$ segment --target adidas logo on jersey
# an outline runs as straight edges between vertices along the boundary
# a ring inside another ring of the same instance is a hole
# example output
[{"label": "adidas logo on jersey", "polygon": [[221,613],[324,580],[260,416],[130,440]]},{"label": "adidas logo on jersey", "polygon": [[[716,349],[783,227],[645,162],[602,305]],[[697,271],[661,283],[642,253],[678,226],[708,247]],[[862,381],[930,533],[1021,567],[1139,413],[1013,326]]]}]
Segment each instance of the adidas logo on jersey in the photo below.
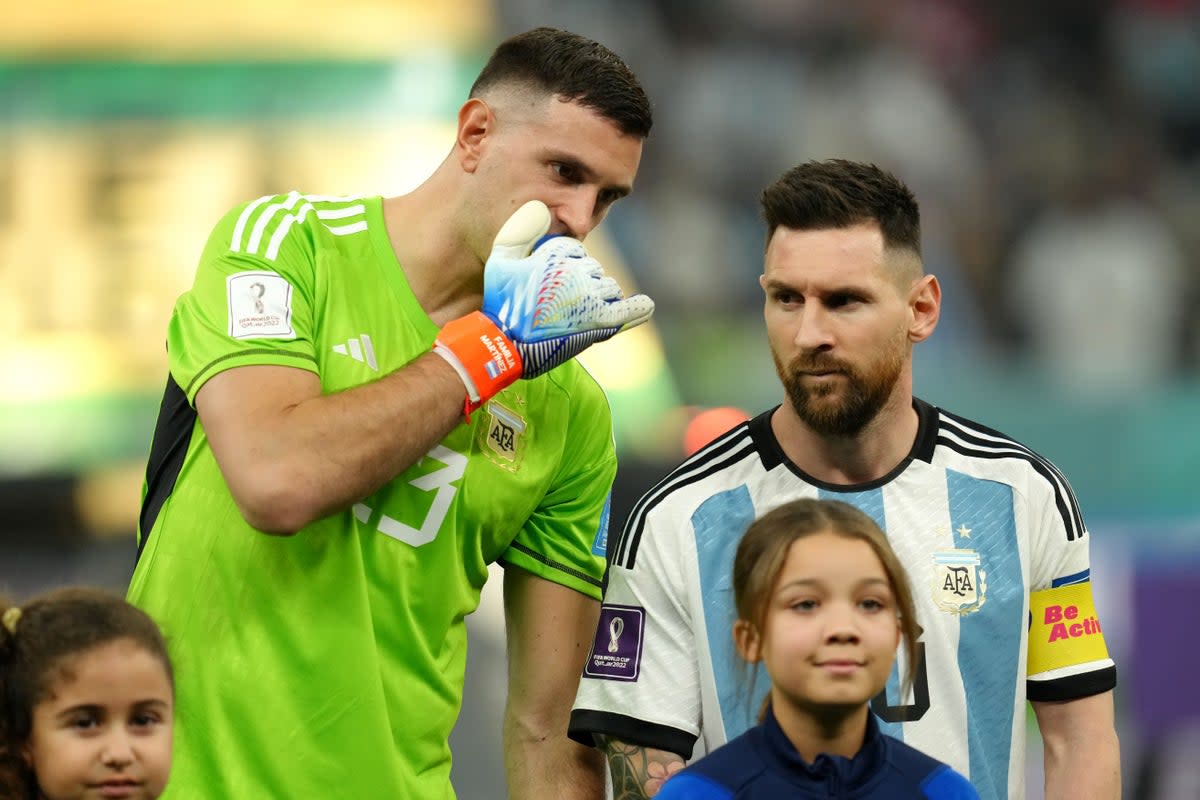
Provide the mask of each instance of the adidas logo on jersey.
[{"label": "adidas logo on jersey", "polygon": [[378,371],[378,366],[370,336],[366,334],[362,334],[357,337],[352,337],[344,343],[333,345],[333,352],[350,357],[357,361],[365,363],[374,371]]}]

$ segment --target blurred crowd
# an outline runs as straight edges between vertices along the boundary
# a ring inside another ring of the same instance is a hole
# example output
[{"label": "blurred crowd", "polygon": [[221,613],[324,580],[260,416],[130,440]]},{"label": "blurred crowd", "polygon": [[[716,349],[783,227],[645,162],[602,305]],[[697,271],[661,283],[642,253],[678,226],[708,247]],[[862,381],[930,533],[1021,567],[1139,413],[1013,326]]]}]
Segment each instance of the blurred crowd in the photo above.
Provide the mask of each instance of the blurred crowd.
[{"label": "blurred crowd", "polygon": [[610,228],[621,243],[642,286],[659,301],[661,325],[670,330],[673,316],[733,322],[759,310],[758,275],[763,238],[757,194],[789,165],[811,158],[844,157],[871,160],[895,172],[913,188],[922,204],[926,266],[941,279],[947,301],[934,347],[947,358],[1011,360],[1074,390],[1133,391],[1194,375],[1200,363],[1200,226],[1188,223],[1200,213],[1200,6],[1193,0],[1066,0],[993,3],[976,0],[507,0],[499,4],[504,33],[546,23],[579,30],[617,47],[644,79],[658,112],[635,194],[612,216]]}]

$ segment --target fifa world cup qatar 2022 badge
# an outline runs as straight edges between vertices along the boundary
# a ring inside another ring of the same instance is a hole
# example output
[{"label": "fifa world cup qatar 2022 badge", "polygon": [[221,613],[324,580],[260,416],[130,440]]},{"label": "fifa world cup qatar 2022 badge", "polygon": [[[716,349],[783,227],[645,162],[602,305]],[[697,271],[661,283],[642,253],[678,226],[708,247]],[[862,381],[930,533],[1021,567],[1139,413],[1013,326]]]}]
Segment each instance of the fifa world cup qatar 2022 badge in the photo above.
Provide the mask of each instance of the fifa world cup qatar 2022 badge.
[{"label": "fifa world cup qatar 2022 badge", "polygon": [[589,677],[622,681],[636,681],[640,673],[640,660],[643,642],[645,611],[641,607],[610,604],[603,604],[596,636],[583,673]]},{"label": "fifa world cup qatar 2022 badge", "polygon": [[277,273],[266,271],[247,271],[232,274],[227,277],[229,336],[235,339],[272,338],[291,339],[296,337],[291,321],[292,311],[292,288],[286,279]]},{"label": "fifa world cup qatar 2022 badge", "polygon": [[958,616],[969,614],[979,610],[986,601],[986,573],[981,567],[981,558],[976,550],[955,548],[933,552],[933,571],[931,586],[933,600],[939,609]]},{"label": "fifa world cup qatar 2022 badge", "polygon": [[523,460],[528,423],[519,413],[492,399],[485,406],[487,416],[485,425],[481,426],[478,436],[480,448],[485,456],[496,465],[515,473]]}]

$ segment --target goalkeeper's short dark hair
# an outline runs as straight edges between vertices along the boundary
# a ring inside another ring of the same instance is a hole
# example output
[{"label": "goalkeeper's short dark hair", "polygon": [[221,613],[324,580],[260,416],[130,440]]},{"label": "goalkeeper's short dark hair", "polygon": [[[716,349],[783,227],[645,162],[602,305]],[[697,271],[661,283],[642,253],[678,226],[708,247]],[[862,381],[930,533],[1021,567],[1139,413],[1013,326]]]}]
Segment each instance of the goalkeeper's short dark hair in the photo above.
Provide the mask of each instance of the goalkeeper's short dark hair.
[{"label": "goalkeeper's short dark hair", "polygon": [[760,198],[767,229],[768,243],[778,227],[800,230],[815,230],[847,227],[866,222],[876,222],[881,230],[885,246],[894,249],[907,249],[920,256],[920,216],[918,204],[911,190],[897,177],[873,164],[840,159],[807,162],[792,168],[764,190]]},{"label": "goalkeeper's short dark hair", "polygon": [[574,33],[549,27],[540,27],[504,40],[495,50],[471,87],[470,97],[481,96],[493,87],[507,84],[526,85],[587,107],[614,123],[623,134],[644,138],[649,135],[653,122],[649,98],[635,75],[622,59],[604,45]]}]

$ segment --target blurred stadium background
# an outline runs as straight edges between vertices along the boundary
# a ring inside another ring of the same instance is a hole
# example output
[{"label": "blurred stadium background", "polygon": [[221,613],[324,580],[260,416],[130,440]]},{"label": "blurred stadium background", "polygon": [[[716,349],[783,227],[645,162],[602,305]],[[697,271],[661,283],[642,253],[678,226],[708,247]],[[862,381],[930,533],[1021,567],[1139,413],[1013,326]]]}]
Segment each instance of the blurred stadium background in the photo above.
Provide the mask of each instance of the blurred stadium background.
[{"label": "blurred stadium background", "polygon": [[[840,0],[459,0],[447,4],[406,0],[177,0],[168,7],[150,0],[45,1],[7,7],[0,28],[0,520],[0,589],[19,598],[52,586],[84,582],[123,590],[132,568],[133,530],[144,459],[165,376],[164,325],[212,224],[235,202],[294,188],[324,194],[397,193],[418,182],[449,149],[455,112],[483,59],[501,36],[541,24],[570,28],[610,44],[644,77],[658,117],[635,192],[595,236],[602,259],[659,302],[655,323],[587,354],[612,393],[622,464],[614,505],[615,520],[681,455],[684,427],[697,410],[720,405],[760,411],[780,398],[760,323],[758,191],[801,159],[841,156],[875,161],[907,179],[923,204],[927,266],[944,282],[945,307],[940,330],[917,351],[918,395],[1015,435],[1058,463],[1071,478],[1089,522],[1101,614],[1121,676],[1118,699],[1127,798],[1200,798],[1200,615],[1200,312],[1200,4],[1194,0]],[[472,649],[463,719],[455,735],[455,782],[463,799],[498,797],[502,780],[497,721],[503,701],[503,632],[493,585],[471,623]],[[1034,747],[1029,797],[1039,797],[1040,752]]]}]

